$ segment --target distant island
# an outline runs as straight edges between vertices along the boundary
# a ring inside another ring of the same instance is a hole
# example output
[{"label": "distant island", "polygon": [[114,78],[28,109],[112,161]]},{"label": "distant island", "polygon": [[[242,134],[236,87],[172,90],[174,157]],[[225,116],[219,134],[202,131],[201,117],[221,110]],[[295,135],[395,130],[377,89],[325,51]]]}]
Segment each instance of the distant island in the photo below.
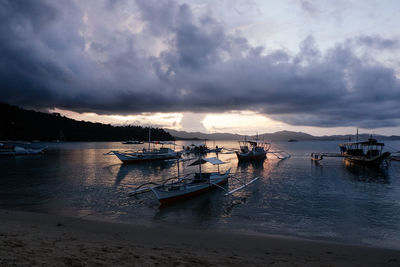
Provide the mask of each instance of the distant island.
[{"label": "distant island", "polygon": [[[342,135],[320,136],[315,136],[305,133],[301,132],[285,131],[279,131],[274,133],[269,133],[259,134],[258,137],[259,140],[272,141],[284,141],[288,142],[309,141],[350,141],[348,140],[356,141],[356,134]],[[247,140],[254,139],[257,137],[255,136],[248,136],[236,134],[226,133],[214,133],[210,134],[198,132],[192,132],[180,131],[165,129],[177,140],[234,140],[243,140],[247,137]],[[400,140],[400,136],[393,136],[373,135],[373,137],[379,140]],[[359,140],[366,140],[370,138],[370,134],[359,134]]]},{"label": "distant island", "polygon": [[[134,139],[144,141],[148,140],[149,127],[136,126],[114,126],[107,124],[95,123],[75,120],[62,116],[58,113],[46,113],[22,109],[18,107],[3,103],[0,103],[0,140],[12,140],[31,141],[35,140],[44,141],[52,141],[56,140],[67,141],[118,141]],[[169,140],[175,140],[171,134],[160,128],[151,128],[151,139],[160,141]]]}]

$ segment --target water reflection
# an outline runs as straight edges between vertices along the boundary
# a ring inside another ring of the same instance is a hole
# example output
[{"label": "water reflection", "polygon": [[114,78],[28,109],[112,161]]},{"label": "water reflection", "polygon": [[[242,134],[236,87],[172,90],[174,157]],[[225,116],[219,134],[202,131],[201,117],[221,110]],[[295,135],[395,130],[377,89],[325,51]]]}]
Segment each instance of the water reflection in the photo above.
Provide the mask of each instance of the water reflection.
[{"label": "water reflection", "polygon": [[350,173],[351,173],[350,178],[355,181],[374,183],[389,184],[390,182],[389,176],[387,170],[387,168],[373,168],[368,166],[358,165],[350,162],[346,160],[344,160],[344,165],[346,170]]},{"label": "water reflection", "polygon": [[[224,191],[215,187],[213,190],[196,196],[196,197],[184,199],[180,201],[166,205],[161,205],[154,216],[154,220],[164,220],[168,218],[172,218],[178,223],[185,221],[187,222],[189,217],[190,222],[200,227],[208,227],[210,224],[215,223],[224,218],[230,217],[233,207],[244,202],[234,197],[226,197]],[[230,181],[223,186],[228,191]]]},{"label": "water reflection", "polygon": [[[143,178],[152,177],[157,177],[161,175],[165,170],[177,165],[169,162],[157,161],[155,162],[149,162],[138,164],[119,164],[119,168],[116,174],[115,181],[116,186],[120,184],[126,177],[135,177],[140,178],[141,181]],[[111,165],[106,168],[110,168],[116,165]]]},{"label": "water reflection", "polygon": [[249,171],[253,172],[256,170],[260,170],[264,169],[264,159],[260,160],[254,161],[238,161],[237,168],[239,170],[243,172],[245,172]]}]

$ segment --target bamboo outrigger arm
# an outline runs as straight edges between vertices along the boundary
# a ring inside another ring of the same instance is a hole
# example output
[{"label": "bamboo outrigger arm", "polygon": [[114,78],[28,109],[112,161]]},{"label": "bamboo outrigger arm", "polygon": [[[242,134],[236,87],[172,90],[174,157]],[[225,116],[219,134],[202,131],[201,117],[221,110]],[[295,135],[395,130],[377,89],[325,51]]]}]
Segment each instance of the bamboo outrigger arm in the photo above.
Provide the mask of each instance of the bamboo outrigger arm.
[{"label": "bamboo outrigger arm", "polygon": [[225,196],[227,196],[233,194],[233,193],[238,191],[246,187],[254,182],[260,178],[261,177],[256,177],[247,183],[241,186],[226,193]]}]

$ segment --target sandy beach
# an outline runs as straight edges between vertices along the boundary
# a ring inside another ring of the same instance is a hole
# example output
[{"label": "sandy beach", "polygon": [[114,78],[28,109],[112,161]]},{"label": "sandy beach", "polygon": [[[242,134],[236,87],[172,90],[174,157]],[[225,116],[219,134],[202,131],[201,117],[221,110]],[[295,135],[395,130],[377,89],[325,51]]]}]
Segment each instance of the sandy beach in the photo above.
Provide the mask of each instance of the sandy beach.
[{"label": "sandy beach", "polygon": [[16,211],[0,210],[1,223],[0,232],[0,266],[97,266],[101,265],[110,266],[265,266],[400,266],[400,251],[387,249],[351,246],[329,243],[288,238],[284,237],[237,234],[226,232],[201,231],[153,226],[151,227],[94,221],[43,214]]}]

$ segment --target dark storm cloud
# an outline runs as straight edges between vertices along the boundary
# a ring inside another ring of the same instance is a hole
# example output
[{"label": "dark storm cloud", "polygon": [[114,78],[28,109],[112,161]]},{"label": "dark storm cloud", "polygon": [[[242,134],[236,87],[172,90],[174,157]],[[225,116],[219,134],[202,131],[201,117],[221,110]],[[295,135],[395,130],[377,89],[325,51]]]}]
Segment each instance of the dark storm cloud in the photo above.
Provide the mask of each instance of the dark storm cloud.
[{"label": "dark storm cloud", "polygon": [[399,41],[397,40],[390,39],[384,38],[380,36],[374,35],[376,36],[360,36],[355,40],[357,41],[359,45],[364,45],[377,49],[398,49],[399,47]]},{"label": "dark storm cloud", "polygon": [[313,15],[317,14],[319,10],[318,9],[314,1],[306,0],[300,0],[299,3],[300,6],[302,10],[309,14]]},{"label": "dark storm cloud", "polygon": [[1,1],[0,6],[0,49],[0,75],[1,101],[28,107],[42,108],[59,107],[81,112],[94,112],[102,114],[128,114],[142,112],[172,112],[181,111],[212,112],[247,109],[258,111],[274,118],[294,125],[379,127],[400,125],[400,85],[394,70],[375,61],[369,61],[358,56],[356,52],[359,46],[375,49],[396,49],[399,41],[373,36],[359,36],[321,52],[310,35],[299,46],[299,52],[293,55],[282,49],[266,53],[264,47],[252,47],[244,37],[230,34],[210,13],[199,15],[189,5],[168,1],[136,1],[134,19],[140,18],[142,29],[136,32],[121,26],[129,22],[130,17],[122,17],[130,1],[113,1],[95,2],[88,7],[76,6],[73,2],[27,1]]}]

